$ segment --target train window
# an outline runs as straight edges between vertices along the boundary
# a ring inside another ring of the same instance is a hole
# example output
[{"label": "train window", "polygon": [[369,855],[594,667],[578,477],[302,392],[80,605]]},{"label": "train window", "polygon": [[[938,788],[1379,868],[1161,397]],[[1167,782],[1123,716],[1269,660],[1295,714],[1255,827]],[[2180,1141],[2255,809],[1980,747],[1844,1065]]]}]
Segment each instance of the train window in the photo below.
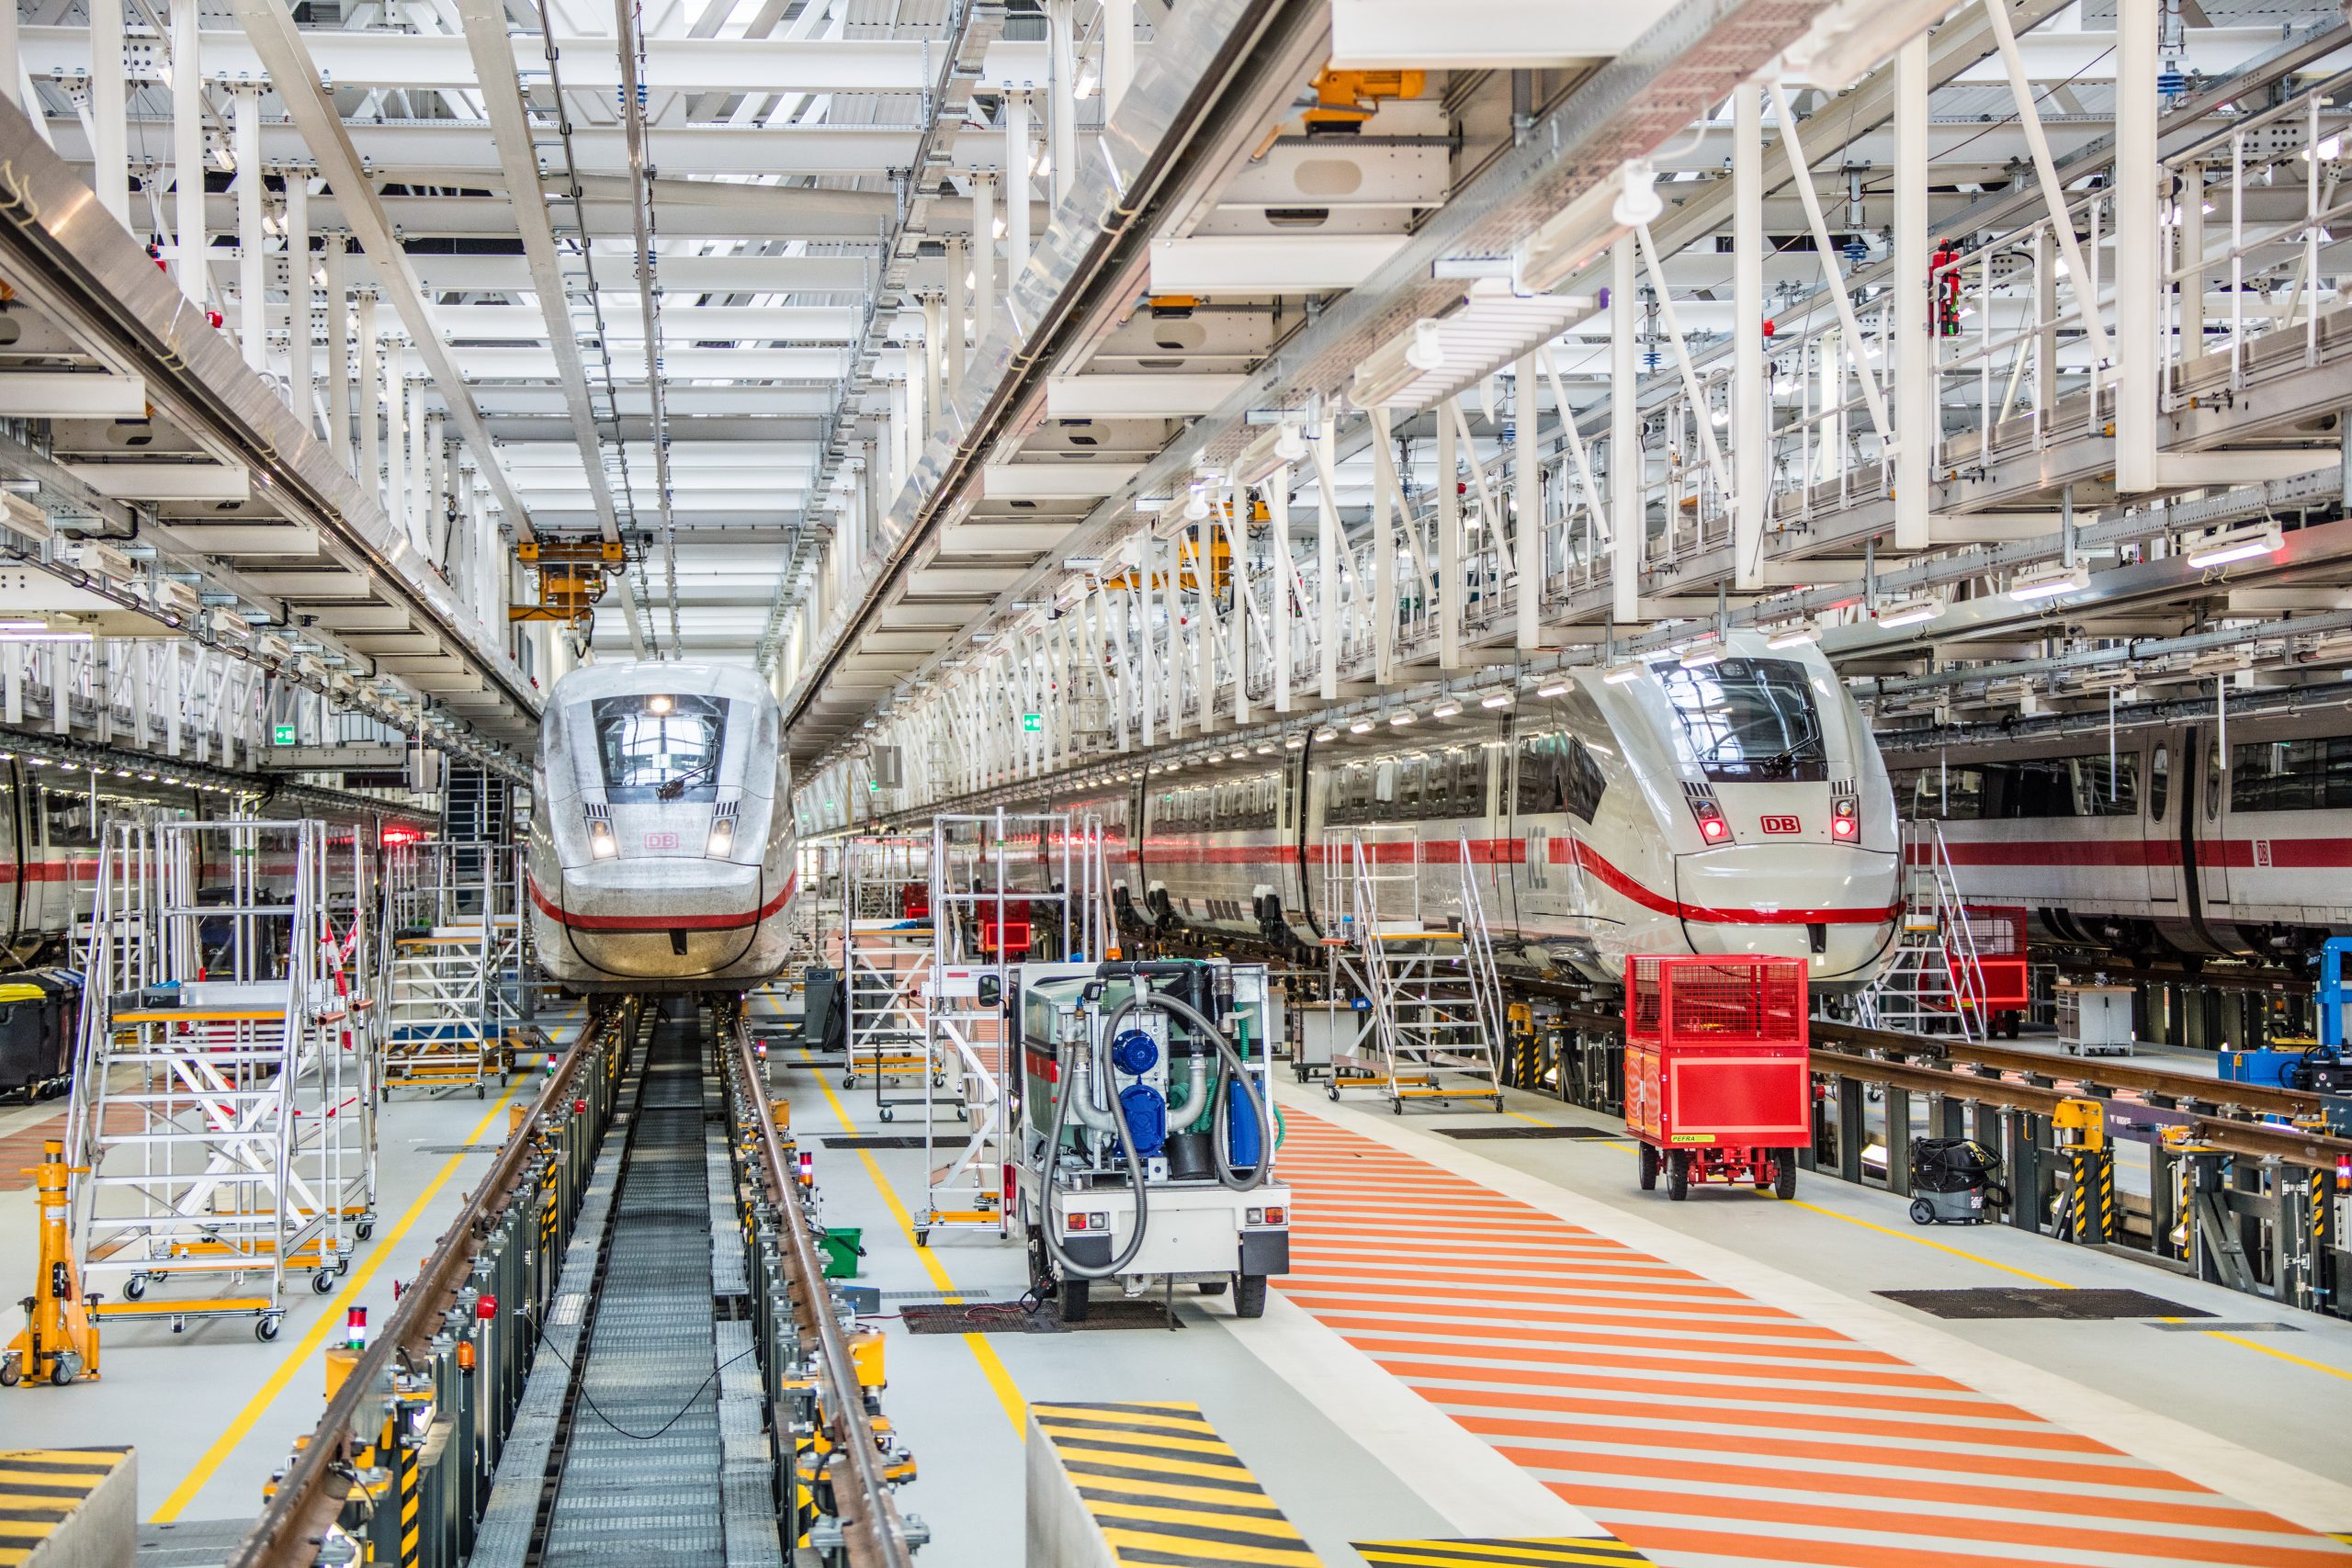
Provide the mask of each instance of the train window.
[{"label": "train window", "polygon": [[2165,746],[2159,744],[2154,749],[2151,762],[2147,816],[2153,820],[2161,820],[2168,806],[2168,752]]},{"label": "train window", "polygon": [[2138,816],[2138,759],[2130,753],[2119,753],[2112,767],[2104,752],[2074,759],[2077,817]]},{"label": "train window", "polygon": [[92,816],[90,797],[86,793],[42,787],[39,793],[48,847],[59,849],[95,849],[98,846],[97,825]]},{"label": "train window", "polygon": [[1788,660],[1728,659],[1695,670],[1669,664],[1653,667],[1681,726],[1691,756],[1711,782],[1815,782],[1826,778],[1826,759],[1811,686],[1802,665]]},{"label": "train window", "polygon": [[1921,816],[1937,816],[1948,820],[1976,820],[1991,815],[1992,781],[1988,779],[1988,771],[1981,766],[1946,766],[1922,773]]},{"label": "train window", "polygon": [[2207,749],[2207,763],[2204,794],[2204,815],[2209,821],[2218,818],[2223,784],[2222,748],[2216,739],[2208,742]]},{"label": "train window", "polygon": [[2247,812],[2290,810],[2342,809],[2352,806],[2352,737],[2321,738],[2240,743],[2232,748],[2231,809]]},{"label": "train window", "polygon": [[1399,816],[1408,818],[1421,816],[1423,785],[1427,772],[1426,762],[1419,759],[1404,759],[1396,764],[1396,782],[1394,797]]},{"label": "train window", "polygon": [[1516,799],[1518,811],[1524,814],[1569,813],[1588,822],[1593,819],[1607,782],[1590,750],[1573,736],[1556,732],[1522,742]]},{"label": "train window", "polygon": [[671,798],[714,800],[728,703],[699,694],[637,694],[594,699],[590,705],[608,797],[616,801],[652,801],[666,788]]}]

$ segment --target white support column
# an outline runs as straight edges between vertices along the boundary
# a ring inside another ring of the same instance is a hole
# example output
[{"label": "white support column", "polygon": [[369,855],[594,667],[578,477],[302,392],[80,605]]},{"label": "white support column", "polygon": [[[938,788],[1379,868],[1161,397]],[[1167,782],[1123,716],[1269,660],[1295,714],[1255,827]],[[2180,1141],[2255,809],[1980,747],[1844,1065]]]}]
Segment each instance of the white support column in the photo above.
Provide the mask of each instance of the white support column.
[{"label": "white support column", "polygon": [[1147,534],[1139,547],[1135,590],[1125,595],[1128,608],[1125,619],[1133,624],[1137,671],[1137,726],[1141,745],[1148,751],[1154,746],[1159,730],[1159,661],[1151,619],[1151,596],[1149,587],[1154,549]]},{"label": "white support column", "polygon": [[2205,264],[2206,231],[2203,164],[2191,160],[2182,167],[2176,195],[2180,215],[2177,228],[2180,268],[2184,271],[2178,297],[2179,358],[2203,353],[2205,300],[2208,275]]},{"label": "white support column", "polygon": [[1251,722],[1251,705],[1249,694],[1250,652],[1250,625],[1252,618],[1247,557],[1248,527],[1246,519],[1251,502],[1247,489],[1236,486],[1228,492],[1233,510],[1224,515],[1221,524],[1230,558],[1231,612],[1226,622],[1225,649],[1233,693],[1232,712],[1236,727],[1245,727]]},{"label": "white support column", "polygon": [[1734,309],[1735,355],[1731,441],[1736,482],[1734,502],[1734,587],[1752,592],[1763,587],[1761,547],[1770,505],[1770,407],[1762,328],[1766,314],[1764,282],[1763,164],[1760,90],[1752,83],[1744,83],[1734,92]]},{"label": "white support column", "polygon": [[1135,25],[1134,0],[1102,0],[1101,25],[1102,42],[1102,89],[1106,124],[1116,112],[1135,73]]},{"label": "white support column", "polygon": [[2119,5],[2116,15],[2115,141],[2116,233],[2115,434],[2116,489],[2121,494],[2143,493],[2157,486],[2158,389],[2165,361],[2158,341],[2160,291],[2165,264],[2158,246],[2160,225],[2157,133],[2159,112],[2157,36],[2160,6],[2152,3]]},{"label": "white support column", "polygon": [[[2047,211],[2055,222],[2058,241],[2067,266],[2071,288],[2081,309],[2081,327],[2089,340],[2093,367],[2092,384],[2095,390],[2101,377],[2097,366],[2110,359],[2111,350],[2091,279],[2096,276],[2083,254],[2070,219],[2064,187],[2057,174],[2029,74],[2019,51],[2007,5],[1992,0],[1982,7],[1996,39],[2007,78],[2018,124],[2025,135]],[[2153,243],[2153,230],[2141,243]]]},{"label": "white support column", "polygon": [[945,299],[945,368],[947,398],[952,399],[960,393],[964,379],[967,348],[967,327],[969,312],[967,279],[969,269],[967,241],[962,235],[951,235],[945,242],[946,281]]},{"label": "white support column", "polygon": [[1318,697],[1326,702],[1337,700],[1339,693],[1338,666],[1338,565],[1345,541],[1336,505],[1336,420],[1327,415],[1309,448],[1317,474],[1317,601],[1319,663]]},{"label": "white support column", "polygon": [[1459,456],[1455,425],[1457,397],[1448,397],[1433,411],[1436,426],[1438,572],[1439,663],[1442,670],[1452,671],[1462,667],[1461,638],[1465,586],[1462,558],[1463,524],[1460,502]]},{"label": "white support column", "polygon": [[1075,166],[1076,58],[1073,32],[1073,0],[1046,0],[1050,78],[1048,92],[1047,145],[1050,161],[1048,188],[1052,204],[1057,206],[1069,190]]},{"label": "white support column", "polygon": [[316,430],[313,338],[314,294],[308,207],[310,173],[305,167],[294,166],[286,170],[285,182],[289,339],[288,355],[288,401],[306,434]]},{"label": "white support column", "polygon": [[1005,94],[1003,103],[1006,174],[1006,291],[1008,299],[1014,293],[1030,258],[1031,192],[1030,96],[1025,90]]},{"label": "white support column", "polygon": [[142,639],[130,644],[130,702],[133,713],[133,741],[137,750],[145,750],[152,745],[152,721],[150,694],[150,673],[156,643]]},{"label": "white support column", "polygon": [[1622,625],[1639,619],[1639,587],[1646,540],[1644,462],[1640,434],[1640,415],[1635,398],[1639,313],[1634,299],[1635,243],[1630,233],[1617,240],[1611,253],[1611,515],[1612,616]]},{"label": "white support column", "polygon": [[425,411],[425,384],[422,378],[405,380],[404,390],[406,401],[404,423],[408,437],[406,523],[413,543],[428,562],[434,560],[431,514],[429,432]]},{"label": "white support column", "polygon": [[0,672],[5,674],[5,706],[0,708],[0,718],[14,727],[24,724],[24,700],[27,669],[27,645],[9,643],[0,646]]},{"label": "white support column", "polygon": [[91,70],[90,106],[95,191],[103,209],[126,227],[130,227],[130,209],[123,0],[89,0],[89,26]]},{"label": "white support column", "polygon": [[353,469],[350,415],[350,299],[347,289],[345,240],[340,233],[325,235],[324,265],[326,306],[326,375],[327,444],[332,456],[347,472]]},{"label": "white support column", "polygon": [[395,529],[412,536],[406,482],[405,390],[401,369],[402,357],[398,341],[393,342],[386,360],[382,389],[384,425],[383,453],[384,462],[383,495],[386,513]]},{"label": "white support column", "polygon": [[182,644],[164,644],[164,656],[162,662],[164,711],[165,719],[164,747],[171,756],[183,756],[183,692],[184,664],[181,655]]},{"label": "white support column", "polygon": [[1218,615],[1214,597],[1214,516],[1193,525],[1194,598],[1195,610],[1193,627],[1196,665],[1195,698],[1202,734],[1215,730],[1217,666]]},{"label": "white support column", "polygon": [[[29,87],[21,55],[17,14],[12,7],[0,6],[0,95],[21,109],[30,101]],[[44,117],[37,113],[33,117],[35,125],[42,130],[44,141],[48,141]]]},{"label": "white support column", "polygon": [[[205,214],[204,110],[198,6],[191,0],[173,6],[171,47],[175,276],[187,299],[201,306],[211,291],[207,268],[209,236]],[[16,22],[13,8],[1,6],[12,30]],[[6,79],[13,86],[13,70]]]},{"label": "white support column", "polygon": [[1937,411],[1937,346],[1930,317],[1928,174],[1928,45],[1923,34],[1905,44],[1896,52],[1894,86],[1895,147],[1894,241],[1895,341],[1893,354],[1895,449],[1894,547],[1904,551],[1926,550],[1930,543],[1929,474],[1939,435]]},{"label": "white support column", "polygon": [[[448,483],[450,469],[443,414],[437,412],[424,416],[425,474],[424,520],[428,548],[437,553],[438,563],[454,582],[457,566],[456,552],[459,544],[456,530],[449,525]],[[424,390],[421,385],[418,390],[418,406],[424,407]]]},{"label": "white support column", "polygon": [[974,279],[972,339],[975,348],[986,341],[997,324],[996,272],[997,247],[995,201],[997,175],[983,171],[972,175],[974,212],[971,267]]},{"label": "white support column", "polygon": [[242,84],[232,89],[234,155],[236,165],[234,184],[238,233],[239,342],[245,362],[258,374],[266,375],[268,362],[266,325],[263,238],[264,197],[259,112],[260,88]]},{"label": "white support column", "polygon": [[1162,570],[1164,617],[1168,649],[1164,665],[1169,739],[1173,739],[1183,736],[1183,695],[1185,677],[1182,641],[1182,613],[1179,585],[1182,555],[1177,535],[1171,534],[1165,541],[1147,541],[1147,558],[1164,547],[1166,556]]},{"label": "white support column", "polygon": [[1537,438],[1536,360],[1532,353],[1517,360],[1514,368],[1515,417],[1513,491],[1516,513],[1514,537],[1517,583],[1514,600],[1514,647],[1524,652],[1540,647],[1540,615],[1544,571],[1544,508]]},{"label": "white support column", "polygon": [[356,299],[356,328],[359,339],[355,411],[359,429],[356,474],[363,492],[382,501],[379,422],[384,402],[380,392],[379,343],[376,327],[376,296],[373,288],[362,288]]},{"label": "white support column", "polygon": [[1369,412],[1374,446],[1374,491],[1371,516],[1374,554],[1374,587],[1370,607],[1376,682],[1385,687],[1393,681],[1397,599],[1395,555],[1395,516],[1402,505],[1394,471],[1392,425],[1387,409],[1375,407]]}]

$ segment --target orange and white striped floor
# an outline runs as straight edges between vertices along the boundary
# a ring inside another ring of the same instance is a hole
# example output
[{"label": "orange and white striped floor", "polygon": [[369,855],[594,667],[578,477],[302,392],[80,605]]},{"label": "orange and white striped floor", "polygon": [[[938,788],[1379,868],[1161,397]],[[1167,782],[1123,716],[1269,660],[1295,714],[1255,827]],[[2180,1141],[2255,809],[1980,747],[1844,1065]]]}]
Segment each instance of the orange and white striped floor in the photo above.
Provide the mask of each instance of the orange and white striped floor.
[{"label": "orange and white striped floor", "polygon": [[2352,1546],[2134,1453],[1863,1338],[1602,1233],[1619,1226],[1577,1224],[1457,1170],[1479,1163],[1449,1150],[1412,1153],[1415,1134],[1362,1131],[1286,1095],[1282,1173],[1296,1192],[1292,1274],[1276,1283],[1282,1295],[1555,1495],[1660,1563],[1696,1568],[1742,1563],[1978,1568],[1992,1562],[2113,1568],[2156,1563],[2258,1565],[2274,1568],[2352,1564]]}]

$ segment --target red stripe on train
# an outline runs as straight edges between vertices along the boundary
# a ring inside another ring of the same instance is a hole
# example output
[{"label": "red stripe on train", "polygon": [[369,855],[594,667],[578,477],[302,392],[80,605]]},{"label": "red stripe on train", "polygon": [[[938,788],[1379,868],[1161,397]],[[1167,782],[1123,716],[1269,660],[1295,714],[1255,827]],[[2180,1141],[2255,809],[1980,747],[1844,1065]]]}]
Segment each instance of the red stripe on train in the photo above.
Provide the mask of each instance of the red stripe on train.
[{"label": "red stripe on train", "polygon": [[[2177,837],[2159,840],[1946,840],[1951,858],[1956,865],[2014,867],[2119,866],[2177,867],[2182,863],[2181,848]],[[2196,840],[2196,852],[2200,863],[2249,870],[2352,868],[2352,838],[2267,838],[2252,835],[2242,838]]]},{"label": "red stripe on train", "polygon": [[585,915],[569,912],[544,897],[534,878],[526,877],[534,904],[549,918],[571,930],[600,932],[660,933],[684,930],[732,930],[755,925],[776,915],[791,897],[797,885],[797,870],[778,895],[757,911],[740,915],[680,915],[653,919],[628,917]]}]

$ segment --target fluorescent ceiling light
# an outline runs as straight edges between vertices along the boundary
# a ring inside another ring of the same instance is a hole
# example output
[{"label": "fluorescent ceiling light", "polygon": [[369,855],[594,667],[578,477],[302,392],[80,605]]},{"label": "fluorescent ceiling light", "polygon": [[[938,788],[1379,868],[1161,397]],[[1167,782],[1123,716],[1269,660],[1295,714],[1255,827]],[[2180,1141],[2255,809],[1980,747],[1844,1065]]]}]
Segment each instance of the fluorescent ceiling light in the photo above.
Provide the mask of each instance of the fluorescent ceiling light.
[{"label": "fluorescent ceiling light", "polygon": [[1720,663],[1725,656],[1726,649],[1720,637],[1710,634],[1689,644],[1680,654],[1679,662],[1683,669],[1701,669]]},{"label": "fluorescent ceiling light", "polygon": [[1337,739],[1338,732],[1336,728],[1326,727],[1314,731],[1313,739],[1318,742],[1329,742]]},{"label": "fluorescent ceiling light", "polygon": [[1348,729],[1351,734],[1365,734],[1371,732],[1374,727],[1374,722],[1368,718],[1363,718],[1351,723]]},{"label": "fluorescent ceiling light", "polygon": [[2016,602],[2031,602],[2087,590],[2089,574],[2086,567],[2052,566],[2028,572],[2021,572],[2014,579],[2007,597]]},{"label": "fluorescent ceiling light", "polygon": [[1819,641],[1819,628],[1814,621],[1807,619],[1797,621],[1773,630],[1767,635],[1767,647],[1771,649],[1781,650],[1815,643]]},{"label": "fluorescent ceiling light", "polygon": [[1645,671],[1645,666],[1638,660],[1623,660],[1611,665],[1602,676],[1604,682],[1614,685],[1626,684],[1641,677]]},{"label": "fluorescent ceiling light", "polygon": [[1894,629],[1923,624],[1939,618],[1947,609],[1944,601],[1934,595],[1921,595],[1896,601],[1882,605],[1877,612],[1877,623],[1883,629]]},{"label": "fluorescent ceiling light", "polygon": [[1393,714],[1388,720],[1390,727],[1403,727],[1414,723],[1416,716],[1410,709],[1405,709]]},{"label": "fluorescent ceiling light", "polygon": [[1430,716],[1436,719],[1444,719],[1459,715],[1463,710],[1463,705],[1457,700],[1449,698],[1441,701],[1432,707]]},{"label": "fluorescent ceiling light", "polygon": [[2283,547],[2283,535],[2279,525],[2274,521],[2255,527],[2225,532],[2211,536],[2188,547],[2188,563],[2196,570],[2251,559],[2277,553]]},{"label": "fluorescent ceiling light", "polygon": [[1511,705],[1514,700],[1513,694],[1509,692],[1500,692],[1488,695],[1481,700],[1481,707],[1487,709],[1498,709]]},{"label": "fluorescent ceiling light", "polygon": [[1555,679],[1538,686],[1535,694],[1540,698],[1554,698],[1563,695],[1569,690],[1571,682],[1565,679]]}]

